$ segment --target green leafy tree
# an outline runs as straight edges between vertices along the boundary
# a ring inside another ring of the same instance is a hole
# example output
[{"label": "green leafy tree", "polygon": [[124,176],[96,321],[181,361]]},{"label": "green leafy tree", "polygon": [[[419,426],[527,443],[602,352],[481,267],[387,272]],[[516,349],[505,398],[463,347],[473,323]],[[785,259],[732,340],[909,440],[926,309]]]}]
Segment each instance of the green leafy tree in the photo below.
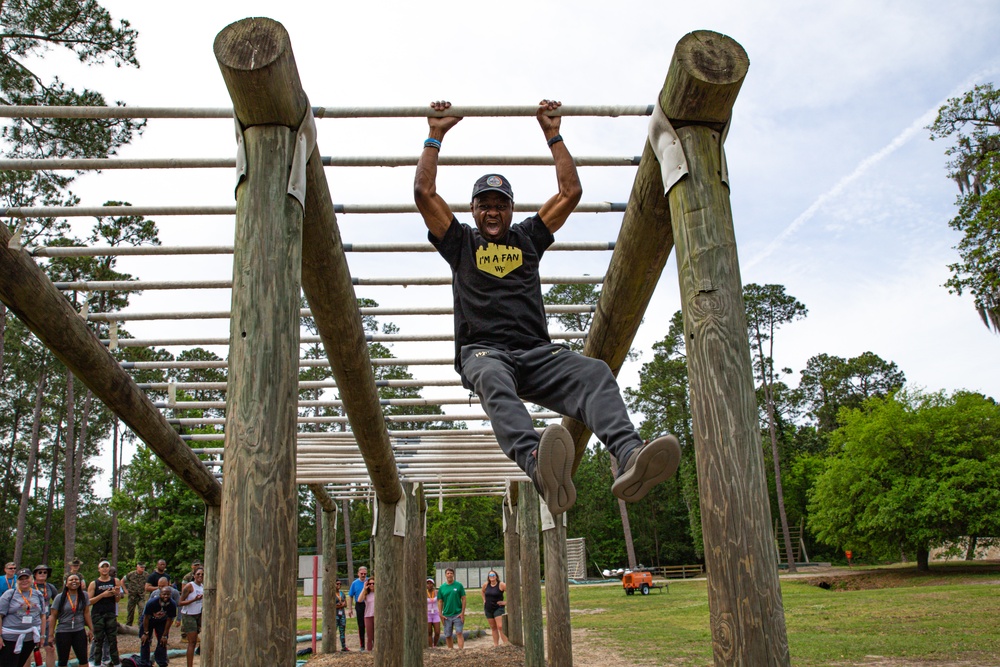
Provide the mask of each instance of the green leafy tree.
[{"label": "green leafy tree", "polygon": [[809,496],[810,528],[825,543],[879,557],[897,555],[900,549],[917,551],[918,569],[927,570],[929,548],[967,536],[994,536],[1000,534],[1000,407],[993,399],[967,392],[926,394],[901,392],[888,397],[870,399],[860,409],[846,410],[841,415],[842,426],[830,437],[836,454],[828,459]]},{"label": "green leafy tree", "polygon": [[774,475],[775,493],[789,572],[796,572],[781,477],[781,463],[778,443],[775,393],[776,379],[774,359],[775,332],[780,326],[805,317],[808,311],[805,306],[792,296],[786,293],[784,286],[775,284],[761,285],[751,283],[744,286],[744,295],[751,352],[755,372],[759,380],[772,455]]},{"label": "green leafy tree", "polygon": [[991,83],[977,86],[958,97],[950,99],[941,107],[935,120],[928,128],[932,139],[954,139],[954,144],[945,151],[951,159],[948,164],[948,175],[957,182],[960,192],[957,202],[958,214],[949,223],[951,228],[964,234],[956,247],[961,261],[949,265],[952,274],[945,286],[957,296],[967,292],[973,296],[976,308],[986,326],[1000,333],[1000,93]]},{"label": "green leafy tree", "polygon": [[849,359],[823,353],[811,357],[802,371],[798,391],[798,400],[803,402],[808,414],[815,419],[817,429],[822,433],[828,434],[837,428],[837,415],[842,408],[859,408],[867,399],[875,397],[885,397],[905,385],[905,375],[894,362],[885,360],[870,351]]}]

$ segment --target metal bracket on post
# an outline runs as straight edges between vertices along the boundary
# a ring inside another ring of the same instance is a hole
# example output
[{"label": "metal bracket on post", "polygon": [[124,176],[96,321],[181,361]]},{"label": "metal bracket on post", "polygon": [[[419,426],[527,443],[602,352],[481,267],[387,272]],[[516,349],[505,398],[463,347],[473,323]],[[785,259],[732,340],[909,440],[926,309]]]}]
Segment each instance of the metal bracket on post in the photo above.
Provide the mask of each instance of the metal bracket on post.
[{"label": "metal bracket on post", "polygon": [[[89,305],[89,300],[86,296],[82,302],[80,311],[79,315],[85,322],[88,321],[90,303]],[[82,289],[87,289],[88,287],[85,281]]]},{"label": "metal bracket on post", "polygon": [[118,321],[111,321],[109,327],[109,350],[112,351],[117,350],[119,345],[118,334]]},{"label": "metal bracket on post", "polygon": [[307,102],[306,110],[296,134],[294,151],[287,189],[287,193],[297,199],[304,210],[306,197],[306,173],[307,163],[316,145],[316,127],[312,109]]},{"label": "metal bracket on post", "polygon": [[688,166],[681,143],[674,129],[658,103],[654,107],[649,126],[649,139],[650,145],[659,162],[664,189],[664,195],[668,194],[671,189],[681,178],[689,173]]},{"label": "metal bracket on post", "polygon": [[234,113],[235,131],[237,145],[236,158],[236,183],[234,187],[234,197],[236,197],[236,191],[243,180],[247,178],[247,164],[246,147],[243,132],[243,128],[239,120]]},{"label": "metal bracket on post", "polygon": [[393,535],[399,537],[406,537],[406,502],[405,495],[395,504],[395,521]]}]

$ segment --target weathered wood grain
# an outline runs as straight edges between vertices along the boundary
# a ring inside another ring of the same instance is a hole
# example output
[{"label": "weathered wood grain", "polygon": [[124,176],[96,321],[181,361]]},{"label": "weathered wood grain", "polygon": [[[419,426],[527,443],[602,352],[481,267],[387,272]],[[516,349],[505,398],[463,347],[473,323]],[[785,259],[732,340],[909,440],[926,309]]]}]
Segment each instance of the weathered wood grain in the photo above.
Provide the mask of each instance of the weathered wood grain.
[{"label": "weathered wood grain", "polygon": [[168,423],[164,417],[73,309],[70,303],[25,251],[7,248],[11,235],[6,225],[0,225],[0,299],[52,352],[81,381],[111,410],[116,413],[141,440],[208,505],[219,505],[221,501],[221,486],[208,469]]},{"label": "weathered wood grain", "polygon": [[323,531],[323,587],[322,591],[323,607],[322,611],[323,625],[322,649],[323,653],[332,653],[338,651],[338,632],[336,624],[336,585],[338,568],[336,534],[337,518],[337,505],[324,489],[324,493],[330,501],[330,508],[324,502],[322,511]]},{"label": "weathered wood grain", "polygon": [[[373,655],[375,664],[379,667],[402,667],[405,649],[404,640],[405,634],[406,568],[404,564],[404,546],[405,538],[394,535],[396,505],[376,499],[378,506],[377,529],[375,537],[374,570],[369,577],[376,580],[376,612],[375,635]],[[399,502],[406,502],[401,493]]]},{"label": "weathered wood grain", "polygon": [[506,633],[511,644],[515,646],[524,646],[524,641],[522,627],[522,613],[520,559],[520,540],[517,529],[518,512],[517,491],[517,485],[512,485],[509,491],[510,501],[510,507],[506,497],[503,506],[503,513],[506,520],[504,540],[505,580],[506,587],[505,604]]},{"label": "weathered wood grain", "polygon": [[257,125],[244,131],[249,176],[238,188],[233,270],[222,511],[219,554],[218,600],[215,657],[218,664],[264,664],[291,667],[295,664],[298,494],[295,479],[298,383],[299,307],[302,236],[302,208],[296,200],[286,194],[288,172],[294,148],[294,131],[282,125]]},{"label": "weathered wood grain", "polygon": [[217,35],[213,47],[222,75],[234,104],[234,112],[244,127],[272,124],[298,128],[308,106],[307,97],[302,88],[288,33],[280,23],[268,18],[247,18],[228,25]]},{"label": "weathered wood grain", "polygon": [[545,663],[542,616],[539,529],[539,498],[538,493],[531,482],[519,482],[518,517],[520,544],[522,623],[525,667],[544,667]]},{"label": "weathered wood grain", "polygon": [[546,627],[548,662],[548,667],[572,667],[573,663],[569,592],[566,538],[566,529],[562,523],[563,515],[558,515],[555,519],[555,526],[551,529],[543,531],[545,567]]},{"label": "weathered wood grain", "polygon": [[715,665],[790,665],[782,601],[776,567],[759,425],[736,244],[728,190],[720,181],[719,133],[709,127],[692,125],[677,130],[689,163],[690,174],[673,188],[669,194],[684,318],[694,440],[696,453]]},{"label": "weathered wood grain", "polygon": [[427,643],[427,606],[426,599],[427,554],[424,524],[426,510],[422,484],[404,483],[403,489],[406,505],[406,534],[403,557],[405,570],[402,595],[404,608],[404,648],[403,663],[404,667],[423,667],[423,653]]},{"label": "weathered wood grain", "polygon": [[217,625],[215,618],[217,595],[219,533],[221,514],[221,508],[217,506],[205,505],[205,539],[203,593],[202,631],[200,635],[201,655],[201,667],[215,667],[214,641]]}]

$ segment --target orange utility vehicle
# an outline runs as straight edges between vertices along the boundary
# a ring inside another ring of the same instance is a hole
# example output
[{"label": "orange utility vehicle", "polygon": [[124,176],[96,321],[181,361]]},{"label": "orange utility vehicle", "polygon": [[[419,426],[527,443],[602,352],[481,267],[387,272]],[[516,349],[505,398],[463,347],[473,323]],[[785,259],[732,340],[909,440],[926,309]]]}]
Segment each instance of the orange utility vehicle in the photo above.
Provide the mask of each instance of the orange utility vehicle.
[{"label": "orange utility vehicle", "polygon": [[626,595],[633,595],[637,590],[643,595],[648,595],[651,589],[655,589],[662,592],[669,585],[665,582],[653,582],[651,573],[644,571],[637,571],[633,572],[628,572],[623,575],[622,582]]}]

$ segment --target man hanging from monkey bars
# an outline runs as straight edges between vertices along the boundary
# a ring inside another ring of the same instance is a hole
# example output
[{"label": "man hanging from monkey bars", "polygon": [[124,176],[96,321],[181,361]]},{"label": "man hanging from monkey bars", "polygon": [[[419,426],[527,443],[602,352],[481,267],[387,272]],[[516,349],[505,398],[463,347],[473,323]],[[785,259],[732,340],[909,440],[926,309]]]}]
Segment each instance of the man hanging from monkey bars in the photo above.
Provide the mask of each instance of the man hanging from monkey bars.
[{"label": "man hanging from monkey bars", "polygon": [[[444,135],[462,119],[458,116],[428,116],[429,135],[417,165],[414,187],[415,202],[429,231],[429,240],[452,268],[456,356],[455,367],[465,387],[477,393],[503,451],[530,477],[553,515],[563,513],[575,504],[576,492],[572,479],[575,448],[569,432],[562,425],[550,425],[538,436],[522,398],[582,422],[602,441],[621,466],[611,491],[619,498],[632,503],[644,497],[653,486],[675,474],[681,453],[676,437],[667,434],[645,444],[630,420],[615,378],[605,362],[581,355],[550,340],[545,317],[538,268],[540,258],[581,199],[582,188],[573,159],[560,134],[561,116],[547,114],[561,107],[559,101],[541,100],[536,116],[553,156],[559,190],[534,216],[512,225],[514,197],[509,181],[499,174],[486,174],[474,183],[470,208],[477,227],[461,224],[436,190],[438,155]],[[451,106],[448,101],[432,102],[432,110],[445,113]]]}]

